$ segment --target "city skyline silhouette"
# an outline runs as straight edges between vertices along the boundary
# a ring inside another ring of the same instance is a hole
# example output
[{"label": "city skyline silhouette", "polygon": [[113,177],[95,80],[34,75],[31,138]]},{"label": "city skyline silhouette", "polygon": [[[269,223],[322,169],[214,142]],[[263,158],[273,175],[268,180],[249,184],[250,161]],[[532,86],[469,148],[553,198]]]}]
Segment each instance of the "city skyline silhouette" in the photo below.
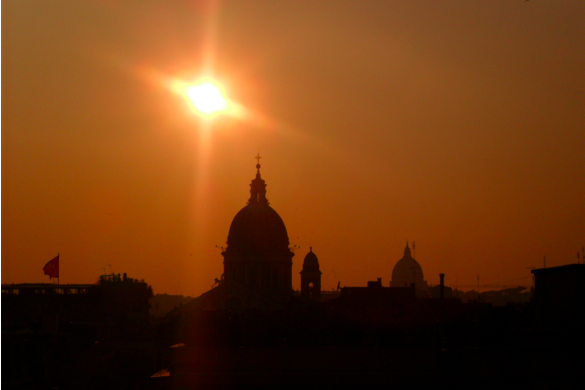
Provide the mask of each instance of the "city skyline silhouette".
[{"label": "city skyline silhouette", "polygon": [[[154,292],[197,296],[208,290],[224,271],[220,247],[225,246],[231,219],[246,203],[257,151],[262,155],[262,175],[268,184],[267,197],[286,225],[291,246],[297,246],[292,268],[293,289],[299,289],[303,259],[312,246],[319,257],[322,290],[361,285],[380,276],[387,285],[408,239],[417,243],[416,257],[430,286],[439,284],[439,273],[445,273],[447,286],[475,286],[479,275],[483,284],[531,285],[530,267],[542,268],[544,255],[549,267],[575,263],[583,245],[585,228],[584,61],[578,49],[584,46],[584,4],[575,0],[561,4],[545,2],[409,3],[374,1],[362,7],[349,1],[319,3],[199,2],[172,5],[153,2],[91,3],[61,6],[57,3],[7,1],[3,3],[2,218],[2,283],[48,283],[41,268],[60,253],[61,283],[94,283],[110,263],[114,273],[126,272],[151,284]],[[243,106],[239,115],[200,120],[185,99],[160,84],[165,77],[194,81],[211,69],[230,99]]]},{"label": "city skyline silhouette", "polygon": [[2,3],[2,387],[8,389],[204,389],[317,385],[367,387],[460,385],[570,388],[581,379],[585,313],[585,1],[328,0],[46,1],[7,0]]}]

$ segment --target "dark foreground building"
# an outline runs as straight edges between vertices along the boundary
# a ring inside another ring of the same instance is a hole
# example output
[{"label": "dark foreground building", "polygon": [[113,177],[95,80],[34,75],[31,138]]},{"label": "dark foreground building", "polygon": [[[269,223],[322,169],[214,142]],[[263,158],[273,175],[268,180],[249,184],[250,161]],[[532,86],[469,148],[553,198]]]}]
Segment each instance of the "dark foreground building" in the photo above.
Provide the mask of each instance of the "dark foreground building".
[{"label": "dark foreground building", "polygon": [[103,388],[108,384],[143,377],[153,370],[153,359],[152,334],[148,312],[152,289],[146,282],[118,274],[102,275],[96,284],[2,284],[2,387],[8,389],[86,389]]},{"label": "dark foreground building", "polygon": [[35,326],[50,332],[56,332],[72,323],[84,324],[91,329],[97,339],[105,337],[116,330],[108,326],[112,319],[120,319],[130,316],[137,317],[148,317],[149,300],[152,296],[152,289],[145,281],[130,278],[125,274],[101,275],[96,284],[64,284],[60,285],[47,283],[35,284],[2,284],[2,330],[25,330]]},{"label": "dark foreground building", "polygon": [[538,320],[544,323],[553,324],[581,324],[585,325],[585,264],[569,264],[569,265],[547,268],[535,269],[531,271],[534,276],[534,306]]}]

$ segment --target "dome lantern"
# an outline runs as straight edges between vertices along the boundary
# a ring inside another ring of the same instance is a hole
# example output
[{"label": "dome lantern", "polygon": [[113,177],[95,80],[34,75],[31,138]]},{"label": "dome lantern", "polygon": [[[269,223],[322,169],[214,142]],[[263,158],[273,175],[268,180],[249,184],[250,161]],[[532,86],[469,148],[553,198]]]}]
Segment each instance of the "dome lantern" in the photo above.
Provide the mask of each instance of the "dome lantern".
[{"label": "dome lantern", "polygon": [[255,157],[258,162],[256,165],[257,171],[255,179],[251,181],[250,187],[251,187],[250,191],[251,195],[248,204],[257,204],[259,203],[268,205],[269,203],[266,197],[266,186],[265,181],[261,178],[260,169],[261,165],[258,163],[261,158],[259,154]]}]

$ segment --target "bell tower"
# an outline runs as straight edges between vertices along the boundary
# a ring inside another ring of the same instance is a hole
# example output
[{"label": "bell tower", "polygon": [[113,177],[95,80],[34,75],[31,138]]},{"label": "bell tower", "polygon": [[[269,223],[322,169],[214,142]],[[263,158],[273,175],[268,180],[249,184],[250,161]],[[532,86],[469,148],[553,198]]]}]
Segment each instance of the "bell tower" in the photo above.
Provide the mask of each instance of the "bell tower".
[{"label": "bell tower", "polygon": [[322,273],[319,268],[319,264],[317,256],[312,251],[312,246],[309,253],[305,257],[303,265],[303,270],[300,272],[301,276],[301,298],[306,301],[316,302],[320,302],[321,296],[321,275]]}]

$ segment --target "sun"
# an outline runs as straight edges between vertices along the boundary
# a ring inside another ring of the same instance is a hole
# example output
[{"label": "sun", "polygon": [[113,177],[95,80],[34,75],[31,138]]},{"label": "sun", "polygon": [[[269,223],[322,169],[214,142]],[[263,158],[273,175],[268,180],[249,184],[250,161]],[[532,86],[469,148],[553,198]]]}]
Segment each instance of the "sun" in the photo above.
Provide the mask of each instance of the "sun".
[{"label": "sun", "polygon": [[228,101],[220,89],[216,84],[209,82],[203,82],[201,83],[189,86],[185,90],[185,95],[196,110],[203,114],[208,115],[224,112],[228,109]]}]

